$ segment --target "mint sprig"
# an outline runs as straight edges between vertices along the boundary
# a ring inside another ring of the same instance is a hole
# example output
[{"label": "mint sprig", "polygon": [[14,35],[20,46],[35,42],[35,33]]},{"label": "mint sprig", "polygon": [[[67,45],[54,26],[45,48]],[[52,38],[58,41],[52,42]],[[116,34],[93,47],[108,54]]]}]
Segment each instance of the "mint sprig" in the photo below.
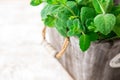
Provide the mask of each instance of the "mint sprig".
[{"label": "mint sprig", "polygon": [[42,19],[45,25],[49,27],[55,27],[62,36],[67,37],[73,37],[71,36],[77,37],[79,38],[79,42],[80,48],[82,51],[86,51],[90,46],[91,42],[98,40],[109,39],[113,38],[114,37],[120,37],[120,5],[115,5],[113,0],[31,0],[31,5],[36,6],[37,6],[43,3],[46,3],[45,7],[42,9],[41,14]]}]

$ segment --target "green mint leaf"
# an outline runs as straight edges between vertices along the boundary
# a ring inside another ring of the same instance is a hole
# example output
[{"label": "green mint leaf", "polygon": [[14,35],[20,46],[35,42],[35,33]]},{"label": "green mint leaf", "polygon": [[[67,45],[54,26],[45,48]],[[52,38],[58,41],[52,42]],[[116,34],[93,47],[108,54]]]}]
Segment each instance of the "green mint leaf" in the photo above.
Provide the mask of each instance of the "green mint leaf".
[{"label": "green mint leaf", "polygon": [[101,3],[103,8],[105,12],[109,12],[112,8],[114,3],[114,0],[101,0]]},{"label": "green mint leaf", "polygon": [[61,7],[58,5],[52,5],[48,4],[42,9],[41,14],[41,16],[43,20],[47,18],[48,15],[53,15],[57,14],[59,10]]},{"label": "green mint leaf", "polygon": [[76,5],[75,1],[67,1],[66,4],[68,7],[73,8],[75,5],[76,7]]},{"label": "green mint leaf", "polygon": [[81,35],[79,40],[79,44],[82,51],[86,51],[90,46],[90,37],[89,36],[85,34],[86,35]]},{"label": "green mint leaf", "polygon": [[61,18],[59,18],[55,20],[55,26],[58,31],[62,36],[66,37],[67,35],[67,25],[65,21],[60,19]]},{"label": "green mint leaf", "polygon": [[73,20],[71,19],[69,20],[67,20],[67,26],[70,30],[72,25],[73,27]]},{"label": "green mint leaf", "polygon": [[103,13],[103,15],[106,11],[107,13],[107,10],[111,8],[113,5],[113,0],[92,0],[93,5],[97,13]]},{"label": "green mint leaf", "polygon": [[82,30],[81,25],[79,19],[75,19],[73,20],[69,20],[67,21],[67,25],[69,29],[69,30],[67,34],[69,36],[78,36],[78,38],[81,34]]},{"label": "green mint leaf", "polygon": [[[61,35],[65,37],[67,36],[67,30],[61,20],[57,19],[59,20],[56,20],[55,25],[56,28]],[[62,23],[62,24],[61,25],[61,23]]]},{"label": "green mint leaf", "polygon": [[101,3],[97,0],[92,0],[93,4],[94,7],[97,13],[102,13],[101,6],[99,3]]},{"label": "green mint leaf", "polygon": [[84,0],[82,0],[74,0],[79,3],[80,2]]},{"label": "green mint leaf", "polygon": [[79,30],[81,27],[81,25],[79,19],[75,19],[74,21],[73,19],[73,25],[74,27],[78,27]]},{"label": "green mint leaf", "polygon": [[31,3],[29,3],[33,6],[37,6],[42,3],[42,0],[31,0]]},{"label": "green mint leaf", "polygon": [[55,17],[48,15],[46,19],[44,20],[44,24],[49,27],[54,27],[55,23]]},{"label": "green mint leaf", "polygon": [[86,5],[91,1],[89,0],[75,0],[78,4],[82,5]]},{"label": "green mint leaf", "polygon": [[47,3],[50,4],[58,4],[58,1],[56,0],[47,0]]},{"label": "green mint leaf", "polygon": [[113,29],[115,25],[116,21],[116,17],[112,14],[99,14],[101,15],[97,15],[94,20],[94,23],[96,27],[96,31],[98,31],[105,35],[109,34]]},{"label": "green mint leaf", "polygon": [[62,3],[66,3],[68,1],[66,0],[58,0]]},{"label": "green mint leaf", "polygon": [[47,3],[50,4],[54,4],[65,3],[68,1],[66,0],[47,0]]},{"label": "green mint leaf", "polygon": [[56,28],[60,33],[62,35],[66,37],[67,35],[68,30],[67,21],[72,14],[66,7],[62,7],[62,9],[56,12],[59,12],[56,14],[56,18],[57,18],[55,22],[55,26]]},{"label": "green mint leaf", "polygon": [[67,34],[70,38],[70,36],[75,36],[74,28],[73,24],[73,20],[72,19],[67,21],[67,26],[69,30],[67,33]]},{"label": "green mint leaf", "polygon": [[74,0],[79,3],[80,2],[84,0],[82,0]]},{"label": "green mint leaf", "polygon": [[89,27],[88,25],[88,30],[91,31],[95,31],[96,27],[94,25],[90,25]]},{"label": "green mint leaf", "polygon": [[67,10],[68,11],[73,15],[70,16],[76,16],[77,12],[78,13],[77,9],[78,11],[78,8],[75,2],[76,1],[68,1],[64,4],[63,5]]},{"label": "green mint leaf", "polygon": [[89,18],[91,19],[87,19],[85,23],[86,26],[88,27],[92,25],[93,23],[93,18]]},{"label": "green mint leaf", "polygon": [[92,8],[86,7],[82,7],[81,10],[81,14],[80,12],[81,16],[81,20],[83,24],[84,23],[87,22],[85,21],[91,18],[94,18],[96,13],[95,14],[95,10]]}]

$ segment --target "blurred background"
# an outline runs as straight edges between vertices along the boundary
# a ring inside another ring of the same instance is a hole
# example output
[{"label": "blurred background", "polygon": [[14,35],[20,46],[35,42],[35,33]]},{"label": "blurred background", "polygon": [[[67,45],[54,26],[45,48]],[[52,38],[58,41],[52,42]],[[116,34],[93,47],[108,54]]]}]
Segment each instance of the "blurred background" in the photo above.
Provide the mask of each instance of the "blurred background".
[{"label": "blurred background", "polygon": [[40,18],[40,11],[42,7],[43,6],[40,6],[34,7],[30,5],[30,0],[0,0],[0,45],[16,45],[24,43],[40,43],[40,30],[42,29],[40,29],[43,25]]},{"label": "blurred background", "polygon": [[44,48],[43,47],[42,48],[40,44],[42,40],[41,36],[41,32],[44,25],[43,24],[40,17],[40,10],[42,9],[43,5],[35,7],[31,6],[30,4],[30,0],[0,0],[0,80],[72,80],[70,76],[69,75],[54,57],[50,56],[48,52],[45,52]]}]

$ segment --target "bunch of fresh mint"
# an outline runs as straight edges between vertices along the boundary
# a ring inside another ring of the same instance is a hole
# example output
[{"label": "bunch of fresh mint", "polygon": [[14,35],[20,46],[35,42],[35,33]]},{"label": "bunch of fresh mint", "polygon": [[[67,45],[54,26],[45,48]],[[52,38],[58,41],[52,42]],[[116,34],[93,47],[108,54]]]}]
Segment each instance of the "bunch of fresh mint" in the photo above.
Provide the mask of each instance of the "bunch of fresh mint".
[{"label": "bunch of fresh mint", "polygon": [[45,25],[49,27],[55,27],[61,35],[65,37],[69,37],[74,36],[79,38],[79,44],[82,51],[86,51],[89,47],[91,42],[94,41],[104,39],[109,39],[115,37],[120,37],[120,6],[119,4],[117,5],[114,4],[114,0],[31,0],[31,5],[36,6],[42,4],[40,3],[45,3],[45,7],[42,10],[41,14],[42,20],[43,20]]}]

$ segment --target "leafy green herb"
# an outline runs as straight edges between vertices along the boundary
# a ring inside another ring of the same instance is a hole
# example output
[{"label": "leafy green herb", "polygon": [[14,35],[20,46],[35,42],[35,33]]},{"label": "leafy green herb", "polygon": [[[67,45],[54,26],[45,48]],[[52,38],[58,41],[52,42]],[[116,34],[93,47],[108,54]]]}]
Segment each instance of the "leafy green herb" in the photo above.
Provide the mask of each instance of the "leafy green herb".
[{"label": "leafy green herb", "polygon": [[[113,7],[113,0],[91,0],[93,1],[93,5],[97,13],[101,13],[105,14],[110,8],[112,5]],[[108,8],[109,8],[109,9],[108,10]]]},{"label": "leafy green herb", "polygon": [[84,51],[86,51],[90,46],[90,37],[89,36],[84,34],[85,35],[81,35],[79,41],[81,42],[79,42],[81,50]]},{"label": "leafy green herb", "polygon": [[80,36],[82,32],[82,27],[81,27],[79,19],[76,19],[72,20],[68,20],[67,25],[69,29],[68,33],[66,34],[69,36],[75,36],[80,37]]},{"label": "leafy green herb", "polygon": [[46,3],[44,7],[41,12],[41,16],[43,21],[46,26],[51,27],[55,27],[62,36],[66,37],[70,37],[74,36],[78,38],[79,38],[79,44],[82,51],[86,51],[90,46],[90,43],[94,41],[99,40],[108,39],[106,40],[116,37],[120,37],[120,4],[115,5],[113,0],[31,0],[31,5],[36,6],[37,6],[43,3]]},{"label": "leafy green herb", "polygon": [[44,22],[45,25],[50,27],[54,27],[55,21],[55,17],[54,17],[50,15],[48,15]]},{"label": "leafy green herb", "polygon": [[36,6],[42,3],[42,0],[31,0],[31,4],[32,6]]},{"label": "leafy green herb", "polygon": [[113,29],[115,25],[116,21],[116,17],[112,14],[99,14],[101,15],[97,15],[94,20],[94,23],[96,27],[96,31],[100,31],[101,33],[106,35],[110,33]]},{"label": "leafy green herb", "polygon": [[82,7],[81,10],[81,19],[82,23],[84,23],[89,19],[94,18],[96,13],[94,9],[89,7]]}]

